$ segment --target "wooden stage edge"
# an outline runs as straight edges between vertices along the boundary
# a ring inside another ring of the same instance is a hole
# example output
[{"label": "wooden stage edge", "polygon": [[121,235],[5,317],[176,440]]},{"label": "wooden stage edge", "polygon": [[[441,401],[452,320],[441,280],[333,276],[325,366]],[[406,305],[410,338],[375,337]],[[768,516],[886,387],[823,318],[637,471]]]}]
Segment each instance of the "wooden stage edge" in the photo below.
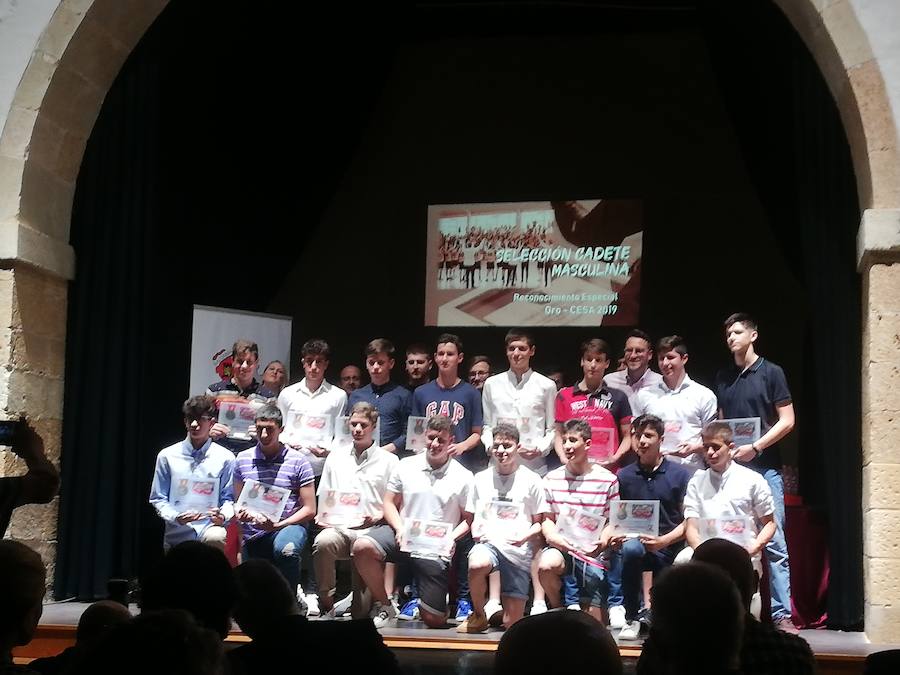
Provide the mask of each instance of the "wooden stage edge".
[{"label": "wooden stage edge", "polygon": [[[450,638],[440,635],[404,635],[388,634],[383,636],[385,644],[392,649],[433,649],[455,651],[495,651],[499,641],[481,636]],[[75,643],[76,627],[72,625],[50,624],[42,624],[38,628],[34,639],[28,645],[14,649],[14,655],[17,662],[26,663],[32,659],[56,654]],[[860,672],[865,660],[865,653],[839,653],[826,651],[814,653],[821,672],[837,673],[846,672]],[[620,655],[624,658],[635,659],[640,655],[640,645],[623,645],[619,644]],[[248,637],[239,632],[232,632],[226,640],[227,643],[238,644],[250,641]]]}]

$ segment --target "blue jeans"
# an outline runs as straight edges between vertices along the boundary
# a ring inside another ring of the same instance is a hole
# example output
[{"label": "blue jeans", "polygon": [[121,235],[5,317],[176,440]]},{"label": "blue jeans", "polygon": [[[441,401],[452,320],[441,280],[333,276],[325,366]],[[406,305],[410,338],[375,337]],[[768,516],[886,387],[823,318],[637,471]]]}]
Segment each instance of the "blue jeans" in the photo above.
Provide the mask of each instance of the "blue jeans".
[{"label": "blue jeans", "polygon": [[302,525],[291,525],[276,531],[270,532],[246,542],[244,546],[245,557],[249,559],[263,559],[271,561],[285,578],[294,593],[300,581],[300,555],[306,543],[308,535],[307,528]]},{"label": "blue jeans", "polygon": [[[671,553],[667,550],[652,552],[647,552],[643,544],[637,539],[626,539],[621,549],[619,558],[620,562],[622,603],[625,609],[627,621],[632,621],[637,619],[641,604],[642,580],[643,571],[651,571],[655,574],[664,568],[672,564],[673,560]],[[609,597],[612,604],[612,590]]]},{"label": "blue jeans", "polygon": [[471,602],[468,577],[468,556],[475,543],[470,533],[466,533],[456,544],[453,560],[456,566],[457,578],[457,600],[464,600]]},{"label": "blue jeans", "polygon": [[791,607],[790,577],[789,558],[784,530],[784,522],[785,516],[783,480],[779,471],[775,469],[767,469],[762,473],[771,490],[774,503],[776,528],[776,533],[766,546],[766,559],[768,566],[771,602],[771,614],[773,621],[791,617],[792,612]]},{"label": "blue jeans", "polygon": [[607,579],[609,591],[608,598],[608,604],[609,608],[623,605],[623,591],[622,587],[623,579],[623,557],[622,550],[612,550],[608,552],[608,558]]},{"label": "blue jeans", "polygon": [[579,594],[576,580],[573,574],[566,573],[562,577],[562,593],[565,607],[579,604]]}]

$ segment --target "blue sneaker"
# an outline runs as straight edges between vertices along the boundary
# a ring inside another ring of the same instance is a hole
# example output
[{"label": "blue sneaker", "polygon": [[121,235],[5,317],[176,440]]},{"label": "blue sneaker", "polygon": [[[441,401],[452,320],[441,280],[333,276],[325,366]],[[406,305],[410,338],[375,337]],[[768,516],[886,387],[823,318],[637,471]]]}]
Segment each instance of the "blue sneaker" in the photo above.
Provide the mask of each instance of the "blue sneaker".
[{"label": "blue sneaker", "polygon": [[467,619],[467,618],[472,612],[472,607],[470,601],[463,599],[459,599],[457,603],[457,609],[455,619],[456,622],[461,622]]},{"label": "blue sneaker", "polygon": [[419,602],[417,598],[415,598],[405,603],[396,618],[399,620],[404,620],[408,621],[419,620],[420,617],[419,612]]}]

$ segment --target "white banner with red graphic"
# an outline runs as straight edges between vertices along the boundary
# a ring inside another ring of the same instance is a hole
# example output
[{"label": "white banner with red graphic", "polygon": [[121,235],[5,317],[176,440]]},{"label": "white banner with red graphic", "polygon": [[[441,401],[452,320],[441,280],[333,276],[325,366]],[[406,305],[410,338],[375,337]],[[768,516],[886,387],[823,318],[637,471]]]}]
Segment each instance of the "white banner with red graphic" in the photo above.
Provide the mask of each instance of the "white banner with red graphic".
[{"label": "white banner with red graphic", "polygon": [[279,360],[284,364],[290,383],[290,351],[292,328],[292,317],[251,312],[232,309],[195,305],[193,311],[190,390],[189,395],[202,394],[211,383],[231,377],[231,351],[233,343],[240,338],[256,342],[259,347],[259,356],[257,380],[261,380],[264,368],[270,361]]}]

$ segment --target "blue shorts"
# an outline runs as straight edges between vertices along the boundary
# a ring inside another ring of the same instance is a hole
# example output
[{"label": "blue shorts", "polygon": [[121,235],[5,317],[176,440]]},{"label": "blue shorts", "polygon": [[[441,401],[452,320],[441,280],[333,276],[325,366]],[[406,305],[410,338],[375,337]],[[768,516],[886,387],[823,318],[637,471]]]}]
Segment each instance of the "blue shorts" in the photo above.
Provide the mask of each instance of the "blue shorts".
[{"label": "blue shorts", "polygon": [[524,569],[514,564],[507,558],[494,546],[488,543],[475,543],[469,555],[470,561],[473,555],[482,555],[491,561],[492,571],[499,570],[501,585],[501,596],[524,600],[528,600],[531,580],[530,569]]},{"label": "blue shorts", "polygon": [[574,578],[577,589],[580,604],[603,608],[607,608],[608,588],[608,583],[605,570],[595,564],[591,564],[560,551],[565,561],[566,573]]}]

